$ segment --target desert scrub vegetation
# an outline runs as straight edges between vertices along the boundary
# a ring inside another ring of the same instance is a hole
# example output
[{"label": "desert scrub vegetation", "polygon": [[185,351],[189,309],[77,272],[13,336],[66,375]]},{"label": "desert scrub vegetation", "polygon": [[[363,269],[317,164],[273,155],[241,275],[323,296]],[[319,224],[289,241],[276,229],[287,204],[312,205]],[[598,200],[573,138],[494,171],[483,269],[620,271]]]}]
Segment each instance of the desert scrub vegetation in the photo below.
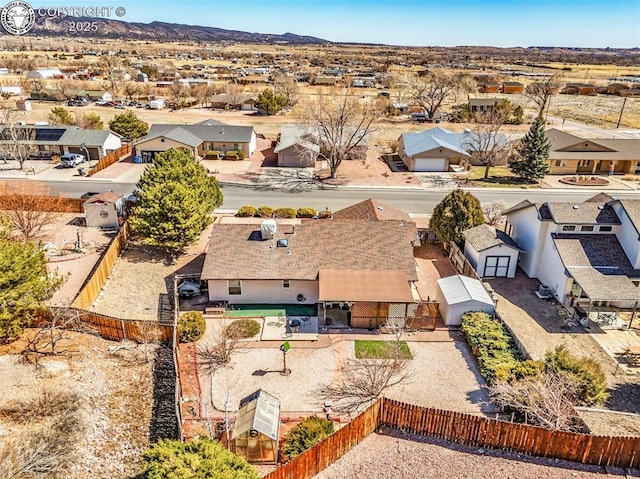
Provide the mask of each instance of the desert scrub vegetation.
[{"label": "desert scrub vegetation", "polygon": [[249,319],[240,319],[232,322],[226,327],[228,335],[242,339],[247,339],[252,337],[256,335],[260,332],[261,326],[257,321]]},{"label": "desert scrub vegetation", "polygon": [[290,430],[286,437],[285,442],[283,447],[283,451],[289,459],[294,458],[321,441],[333,433],[335,429],[333,421],[313,415],[304,419],[297,425]]},{"label": "desert scrub vegetation", "polygon": [[17,433],[4,436],[0,442],[0,478],[39,478],[54,479],[66,477],[68,469],[73,462],[77,449],[75,445],[82,435],[84,424],[80,411],[81,405],[80,396],[73,390],[51,387],[41,387],[27,393],[21,398],[4,405],[0,410],[0,420],[10,425],[20,426]]},{"label": "desert scrub vegetation", "polygon": [[180,316],[178,323],[178,336],[180,342],[185,343],[198,341],[204,334],[206,327],[206,322],[201,312],[188,312]]}]

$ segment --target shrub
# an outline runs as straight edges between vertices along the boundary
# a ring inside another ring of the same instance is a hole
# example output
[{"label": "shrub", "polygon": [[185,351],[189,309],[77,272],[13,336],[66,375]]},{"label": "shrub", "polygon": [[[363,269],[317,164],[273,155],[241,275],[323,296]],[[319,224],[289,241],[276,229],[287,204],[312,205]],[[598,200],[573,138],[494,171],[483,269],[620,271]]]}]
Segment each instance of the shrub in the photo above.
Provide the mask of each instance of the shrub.
[{"label": "shrub", "polygon": [[288,208],[287,207],[283,208],[279,208],[274,211],[274,216],[277,218],[295,218],[296,216],[296,210],[292,208]]},{"label": "shrub", "polygon": [[259,323],[257,321],[249,319],[241,319],[232,322],[226,327],[228,335],[232,337],[244,339],[250,338],[258,334],[261,328]]},{"label": "shrub", "polygon": [[300,423],[290,430],[286,437],[283,450],[289,459],[292,459],[330,435],[334,432],[334,422],[314,415],[303,419]]},{"label": "shrub", "polygon": [[247,205],[240,208],[237,213],[237,216],[242,217],[252,217],[256,215],[256,208],[252,206]]},{"label": "shrub", "polygon": [[198,312],[188,312],[180,316],[178,323],[178,332],[179,342],[184,343],[198,341],[204,334],[206,327],[206,323],[202,313]]},{"label": "shrub", "polygon": [[326,210],[318,212],[317,216],[322,219],[327,219],[331,218],[332,214],[330,211]]},{"label": "shrub", "polygon": [[272,208],[268,206],[262,206],[258,208],[257,209],[256,213],[258,217],[266,218],[270,218],[272,217],[274,212],[273,208]]},{"label": "shrub", "polygon": [[142,453],[144,464],[144,471],[140,477],[147,479],[163,479],[168,478],[195,479],[209,477],[228,479],[258,479],[259,475],[243,458],[225,449],[219,442],[204,438],[200,438],[187,443],[177,440],[161,440]]},{"label": "shrub", "polygon": [[[486,312],[472,312],[462,315],[462,329],[473,353],[477,358],[481,374],[487,383],[491,384],[497,380],[507,381],[512,377],[512,371],[518,367],[522,356],[515,346],[513,339],[500,321],[491,318]],[[523,369],[517,369],[521,373]]]},{"label": "shrub", "polygon": [[221,151],[217,150],[208,150],[205,155],[208,160],[216,160],[220,159],[221,155]]},{"label": "shrub", "polygon": [[608,398],[607,388],[605,376],[599,363],[591,358],[573,356],[564,345],[558,347],[553,351],[547,353],[545,357],[545,366],[554,370],[562,377],[577,386],[578,401],[583,405],[603,404]]},{"label": "shrub", "polygon": [[296,213],[297,218],[311,218],[317,215],[317,214],[316,210],[312,208],[307,207],[305,208],[299,208]]}]

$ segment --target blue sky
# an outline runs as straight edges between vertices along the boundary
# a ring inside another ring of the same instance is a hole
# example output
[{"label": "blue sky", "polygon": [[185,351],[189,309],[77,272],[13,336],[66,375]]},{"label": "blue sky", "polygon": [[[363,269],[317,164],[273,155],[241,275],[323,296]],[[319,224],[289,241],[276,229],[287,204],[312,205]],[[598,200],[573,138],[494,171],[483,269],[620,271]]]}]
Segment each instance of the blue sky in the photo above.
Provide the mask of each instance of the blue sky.
[{"label": "blue sky", "polygon": [[182,0],[103,0],[99,2],[59,1],[51,0],[40,5],[99,5],[124,6],[127,10],[124,20],[148,23],[154,20],[266,33],[282,33],[289,32],[320,37],[333,41],[382,43],[397,45],[439,46],[474,45],[509,46],[640,47],[640,0],[439,0],[400,0],[396,1],[372,0]]}]

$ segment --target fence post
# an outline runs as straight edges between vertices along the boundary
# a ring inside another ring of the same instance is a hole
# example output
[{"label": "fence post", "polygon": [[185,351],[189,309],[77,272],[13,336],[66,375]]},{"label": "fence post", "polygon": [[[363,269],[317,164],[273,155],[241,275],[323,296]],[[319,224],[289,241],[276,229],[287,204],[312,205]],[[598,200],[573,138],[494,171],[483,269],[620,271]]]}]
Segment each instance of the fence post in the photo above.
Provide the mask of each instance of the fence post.
[{"label": "fence post", "polygon": [[121,319],[120,321],[121,323],[123,334],[123,339],[128,339],[127,334],[125,323],[125,321]]}]

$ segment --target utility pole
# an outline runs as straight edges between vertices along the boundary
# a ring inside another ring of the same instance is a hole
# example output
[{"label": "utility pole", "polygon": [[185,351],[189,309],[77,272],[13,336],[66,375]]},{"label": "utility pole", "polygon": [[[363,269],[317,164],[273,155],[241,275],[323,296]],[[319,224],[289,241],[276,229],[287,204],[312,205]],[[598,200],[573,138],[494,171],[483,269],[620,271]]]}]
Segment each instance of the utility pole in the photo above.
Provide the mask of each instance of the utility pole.
[{"label": "utility pole", "polygon": [[624,99],[622,107],[620,113],[619,118],[617,123],[616,128],[619,128],[621,121],[623,113],[626,103],[628,97],[625,96]]}]

